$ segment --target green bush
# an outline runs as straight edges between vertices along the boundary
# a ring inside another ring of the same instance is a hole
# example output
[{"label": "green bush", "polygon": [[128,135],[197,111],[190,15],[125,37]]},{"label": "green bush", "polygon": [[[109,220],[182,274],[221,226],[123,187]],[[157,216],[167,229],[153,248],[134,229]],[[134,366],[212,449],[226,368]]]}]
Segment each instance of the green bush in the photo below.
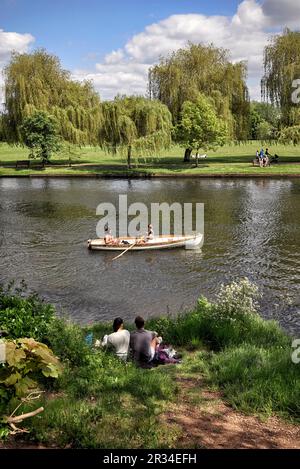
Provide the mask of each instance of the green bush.
[{"label": "green bush", "polygon": [[23,284],[21,288],[14,290],[12,284],[5,288],[0,286],[0,329],[8,331],[8,338],[16,339],[20,337],[31,337],[39,341],[43,341],[49,334],[49,326],[54,319],[55,310],[53,306],[45,303],[35,294],[26,296],[27,287]]},{"label": "green bush", "polygon": [[56,317],[49,326],[47,337],[45,341],[52,349],[56,355],[60,357],[60,359],[67,362],[72,366],[81,366],[85,364],[91,351],[85,340],[85,334],[83,329],[78,325],[67,321],[67,320]]},{"label": "green bush", "polygon": [[234,283],[226,287],[222,286],[216,302],[212,304],[202,297],[199,300],[195,310],[183,315],[179,315],[173,319],[169,317],[165,318],[152,319],[147,322],[147,328],[157,331],[166,341],[175,345],[193,349],[197,347],[200,348],[204,344],[213,350],[218,351],[230,346],[237,346],[244,343],[252,344],[263,347],[278,345],[283,346],[289,346],[290,340],[288,336],[275,321],[266,321],[259,316],[255,299],[258,293],[257,288],[245,278],[238,283]]}]

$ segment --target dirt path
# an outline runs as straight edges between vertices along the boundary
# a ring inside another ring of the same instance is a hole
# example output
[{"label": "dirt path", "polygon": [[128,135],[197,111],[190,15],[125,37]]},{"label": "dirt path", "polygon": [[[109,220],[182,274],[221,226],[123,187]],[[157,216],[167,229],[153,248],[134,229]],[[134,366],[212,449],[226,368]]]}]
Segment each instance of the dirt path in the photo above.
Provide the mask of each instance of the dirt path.
[{"label": "dirt path", "polygon": [[264,422],[256,417],[243,415],[230,407],[224,402],[220,393],[208,391],[200,380],[192,379],[186,379],[179,377],[177,381],[180,389],[180,394],[176,404],[172,404],[168,412],[163,415],[164,422],[172,425],[177,424],[183,433],[177,443],[177,447],[219,449],[300,449],[300,426],[291,425],[278,418],[273,417]]}]

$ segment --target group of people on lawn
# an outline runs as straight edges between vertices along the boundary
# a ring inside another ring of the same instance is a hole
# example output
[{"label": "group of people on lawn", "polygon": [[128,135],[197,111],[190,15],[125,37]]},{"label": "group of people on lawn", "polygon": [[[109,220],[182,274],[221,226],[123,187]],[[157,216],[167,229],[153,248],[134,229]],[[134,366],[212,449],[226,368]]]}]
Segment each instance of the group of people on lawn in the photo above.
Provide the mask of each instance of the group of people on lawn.
[{"label": "group of people on lawn", "polygon": [[262,147],[260,151],[258,149],[256,152],[256,161],[259,163],[260,167],[264,167],[269,166],[271,162],[277,162],[278,158],[278,155],[275,154],[274,156],[271,155],[268,148],[266,148],[265,152],[264,150]]},{"label": "group of people on lawn", "polygon": [[155,332],[149,331],[144,328],[145,322],[141,316],[136,316],[135,321],[136,331],[130,332],[124,328],[124,323],[123,319],[119,317],[114,320],[113,325],[113,333],[104,336],[103,340],[95,345],[110,348],[120,360],[126,361],[130,358],[135,362],[137,366],[145,368],[150,368],[155,365],[169,363],[179,363],[179,358],[176,351],[168,346],[163,344],[162,338]]}]

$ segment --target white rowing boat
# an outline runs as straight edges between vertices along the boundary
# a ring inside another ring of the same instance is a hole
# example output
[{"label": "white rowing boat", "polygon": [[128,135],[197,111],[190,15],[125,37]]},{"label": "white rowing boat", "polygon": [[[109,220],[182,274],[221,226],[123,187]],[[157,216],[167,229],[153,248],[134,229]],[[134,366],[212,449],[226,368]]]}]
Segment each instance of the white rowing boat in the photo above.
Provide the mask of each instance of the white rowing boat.
[{"label": "white rowing boat", "polygon": [[204,240],[203,234],[198,233],[188,236],[178,236],[168,235],[158,236],[151,240],[143,241],[142,239],[130,237],[117,238],[116,242],[110,244],[106,244],[103,238],[93,239],[89,239],[87,242],[88,248],[92,250],[115,251],[119,251],[132,247],[129,251],[132,251],[162,249],[185,247],[185,249],[196,249],[202,247]]}]

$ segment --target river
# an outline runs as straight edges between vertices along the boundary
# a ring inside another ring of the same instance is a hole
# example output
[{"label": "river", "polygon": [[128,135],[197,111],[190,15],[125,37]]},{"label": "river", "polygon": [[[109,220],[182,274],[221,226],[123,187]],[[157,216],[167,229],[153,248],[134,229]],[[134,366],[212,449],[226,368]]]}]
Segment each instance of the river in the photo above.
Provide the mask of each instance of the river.
[{"label": "river", "polygon": [[[131,321],[138,313],[148,317],[164,313],[173,314],[191,309],[201,294],[213,300],[221,285],[246,276],[258,285],[262,294],[261,313],[264,317],[278,319],[282,326],[295,335],[300,334],[300,179],[164,179],[142,180],[75,178],[1,178],[0,183],[0,282],[5,283],[12,279],[25,280],[28,286],[56,305],[59,314],[67,314],[75,321],[85,324],[120,316]],[[127,253],[119,260],[112,263],[112,253],[89,252],[86,247],[86,239],[94,237],[97,220],[96,207],[101,202],[117,203],[119,194],[128,194],[128,202],[200,202],[205,204],[205,242],[201,252],[182,249]]]}]

